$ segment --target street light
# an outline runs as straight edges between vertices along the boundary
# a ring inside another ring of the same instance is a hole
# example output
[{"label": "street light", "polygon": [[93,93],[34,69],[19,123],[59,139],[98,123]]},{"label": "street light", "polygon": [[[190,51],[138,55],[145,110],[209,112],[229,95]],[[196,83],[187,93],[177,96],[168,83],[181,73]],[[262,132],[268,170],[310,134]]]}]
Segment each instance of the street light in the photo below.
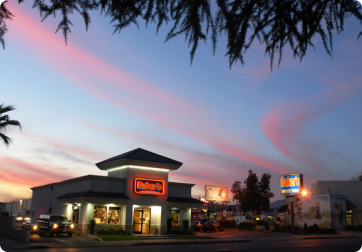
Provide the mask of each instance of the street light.
[{"label": "street light", "polygon": [[307,195],[307,191],[306,190],[302,190],[302,195],[305,196]]}]

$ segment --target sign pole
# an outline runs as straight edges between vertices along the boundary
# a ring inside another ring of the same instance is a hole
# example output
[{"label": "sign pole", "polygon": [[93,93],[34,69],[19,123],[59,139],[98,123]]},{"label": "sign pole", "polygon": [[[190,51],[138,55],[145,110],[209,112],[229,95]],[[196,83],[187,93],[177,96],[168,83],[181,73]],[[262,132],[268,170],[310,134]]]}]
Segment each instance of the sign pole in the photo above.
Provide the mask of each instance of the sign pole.
[{"label": "sign pole", "polygon": [[292,200],[291,205],[291,219],[292,217],[291,224],[291,234],[294,234],[294,203]]}]

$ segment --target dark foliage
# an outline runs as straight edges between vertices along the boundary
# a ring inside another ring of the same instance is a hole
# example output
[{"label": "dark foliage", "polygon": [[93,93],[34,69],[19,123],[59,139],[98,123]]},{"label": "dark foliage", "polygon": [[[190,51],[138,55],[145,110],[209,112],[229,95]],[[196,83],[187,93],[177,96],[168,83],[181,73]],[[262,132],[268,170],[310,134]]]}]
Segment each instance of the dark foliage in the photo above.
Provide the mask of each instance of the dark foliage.
[{"label": "dark foliage", "polygon": [[[332,234],[337,233],[336,231],[330,228],[321,228],[316,224],[308,226],[307,225],[305,222],[303,229],[298,226],[295,226],[294,229],[294,233],[297,234]],[[290,233],[291,231],[291,226],[289,225],[286,227],[281,228],[279,225],[275,225],[273,231],[276,232],[281,232]]]},{"label": "dark foliage", "polygon": [[0,104],[0,138],[7,147],[11,144],[12,140],[12,139],[4,134],[7,130],[9,126],[18,126],[21,130],[21,125],[19,121],[15,120],[11,120],[9,116],[4,114],[6,113],[16,109],[14,108],[16,107],[9,105],[5,106],[4,104]]},{"label": "dark foliage", "polygon": [[[226,228],[226,229],[231,228],[236,228],[236,221],[234,220],[218,220],[218,221],[221,225],[222,226]],[[226,222],[225,224],[223,223]]]},{"label": "dark foliage", "polygon": [[253,210],[259,211],[261,210],[265,211],[269,210],[270,206],[270,200],[274,195],[270,190],[270,180],[271,176],[267,173],[263,174],[260,182],[257,175],[250,169],[248,176],[244,182],[244,188],[240,181],[236,181],[232,186],[233,200],[237,200],[239,203],[242,211],[246,212],[247,211],[255,211]]},{"label": "dark foliage", "polygon": [[101,228],[97,230],[97,235],[122,235],[124,234],[124,230],[123,227],[116,227],[110,226],[112,227],[101,227]]},{"label": "dark foliage", "polygon": [[94,232],[96,226],[96,222],[94,218],[90,218],[92,219],[89,219],[89,224],[90,232],[93,236]]},{"label": "dark foliage", "polygon": [[[52,15],[61,14],[61,20],[55,32],[61,30],[66,43],[72,24],[69,15],[78,12],[83,18],[87,30],[91,21],[90,12],[94,10],[99,10],[106,16],[110,16],[115,32],[119,32],[124,28],[133,24],[139,27],[139,21],[143,20],[147,24],[156,22],[156,33],[163,24],[171,23],[172,27],[167,36],[165,42],[179,35],[183,35],[191,48],[190,57],[192,63],[197,48],[200,41],[206,42],[210,37],[215,53],[217,34],[225,33],[227,40],[227,53],[230,67],[238,61],[244,64],[243,56],[255,39],[265,45],[265,54],[269,55],[272,68],[275,55],[279,56],[278,66],[281,62],[284,46],[288,44],[291,48],[295,58],[301,59],[306,56],[308,47],[314,47],[312,40],[318,34],[322,40],[325,50],[330,56],[332,52],[332,35],[335,30],[339,34],[344,28],[344,22],[347,17],[353,16],[362,23],[361,5],[356,0],[216,0],[212,2],[208,0],[53,0],[49,1],[41,0],[34,0],[33,8],[38,8],[42,21]],[[7,30],[5,21],[13,17],[3,4],[0,9],[0,43],[5,46],[4,36]],[[211,12],[211,5],[215,5],[216,9],[215,16]],[[20,4],[24,0],[18,0]],[[357,38],[362,35],[361,31]]]},{"label": "dark foliage", "polygon": [[238,224],[237,227],[239,229],[243,229],[252,230],[256,229],[257,225],[257,223],[255,222],[242,222]]},{"label": "dark foliage", "polygon": [[358,231],[362,232],[362,225],[356,226],[348,226],[348,225],[344,227],[343,230],[348,231]]},{"label": "dark foliage", "polygon": [[172,223],[173,219],[171,218],[167,218],[167,234],[170,234],[171,232],[172,227]]}]

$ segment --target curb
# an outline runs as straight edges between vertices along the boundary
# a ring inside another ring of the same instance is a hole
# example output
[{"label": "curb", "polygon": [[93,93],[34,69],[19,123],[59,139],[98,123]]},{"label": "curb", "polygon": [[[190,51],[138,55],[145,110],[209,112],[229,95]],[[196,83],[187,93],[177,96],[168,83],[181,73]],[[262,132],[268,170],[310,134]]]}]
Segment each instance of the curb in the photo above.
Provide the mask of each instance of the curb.
[{"label": "curb", "polygon": [[356,236],[338,236],[336,237],[303,237],[302,240],[307,239],[337,239],[352,238],[360,238]]},{"label": "curb", "polygon": [[90,239],[99,241],[103,242],[103,240],[101,238],[94,236],[90,234],[86,234],[88,235],[86,237],[90,238]]},{"label": "curb", "polygon": [[249,242],[253,242],[250,240],[235,240],[217,241],[195,241],[191,242],[189,239],[188,241],[182,242],[176,241],[178,242],[171,242],[147,243],[138,243],[130,245],[131,246],[143,246],[162,245],[174,245],[191,244],[207,244],[226,243],[238,243]]}]

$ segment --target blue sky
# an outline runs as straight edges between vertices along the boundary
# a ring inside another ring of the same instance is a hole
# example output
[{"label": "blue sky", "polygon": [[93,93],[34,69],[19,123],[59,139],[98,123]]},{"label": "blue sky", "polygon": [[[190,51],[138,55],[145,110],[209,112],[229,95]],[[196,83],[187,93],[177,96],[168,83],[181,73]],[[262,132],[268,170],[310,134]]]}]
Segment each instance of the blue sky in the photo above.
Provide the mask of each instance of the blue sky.
[{"label": "blue sky", "polygon": [[8,149],[3,145],[1,153],[0,202],[31,197],[31,187],[89,174],[106,175],[93,164],[105,159],[139,147],[184,162],[178,171],[170,173],[170,181],[194,183],[193,195],[202,195],[205,184],[231,187],[234,180],[244,181],[250,168],[260,176],[267,172],[272,175],[271,188],[279,200],[279,176],[286,173],[303,173],[307,189],[317,180],[347,180],[361,171],[362,107],[361,40],[355,41],[362,25],[351,18],[347,20],[344,33],[334,35],[333,60],[327,55],[319,37],[314,39],[316,49],[310,48],[302,62],[294,60],[288,46],[284,51],[282,63],[271,72],[269,58],[264,55],[264,46],[256,42],[245,55],[245,65],[237,64],[229,68],[226,52],[226,39],[222,34],[218,39],[216,53],[213,57],[211,42],[201,43],[190,67],[189,49],[182,36],[163,43],[170,26],[163,26],[157,36],[155,26],[140,22],[140,29],[132,26],[115,35],[107,17],[94,13],[87,33],[79,14],[71,18],[74,25],[66,47],[61,33],[54,34],[59,20],[51,17],[41,24],[37,10],[31,8],[31,1],[20,4],[10,1],[6,4],[16,17],[8,22],[9,30],[6,36],[6,48],[2,52],[0,102],[15,105],[17,109],[8,115],[18,120],[24,125],[21,132],[16,127],[7,132],[15,141]]}]

